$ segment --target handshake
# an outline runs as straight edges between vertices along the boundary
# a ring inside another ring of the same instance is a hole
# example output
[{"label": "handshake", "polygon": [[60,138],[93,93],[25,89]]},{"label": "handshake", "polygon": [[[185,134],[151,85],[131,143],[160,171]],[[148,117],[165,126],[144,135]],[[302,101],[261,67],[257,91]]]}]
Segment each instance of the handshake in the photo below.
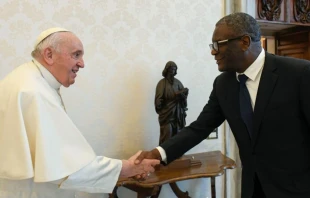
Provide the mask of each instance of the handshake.
[{"label": "handshake", "polygon": [[151,175],[149,174],[155,171],[155,166],[160,164],[160,157],[153,158],[149,159],[146,159],[142,156],[141,155],[142,151],[139,151],[134,155],[127,160],[122,160],[122,167],[119,178],[127,178],[132,177],[138,180],[142,180],[147,178],[147,177]]}]

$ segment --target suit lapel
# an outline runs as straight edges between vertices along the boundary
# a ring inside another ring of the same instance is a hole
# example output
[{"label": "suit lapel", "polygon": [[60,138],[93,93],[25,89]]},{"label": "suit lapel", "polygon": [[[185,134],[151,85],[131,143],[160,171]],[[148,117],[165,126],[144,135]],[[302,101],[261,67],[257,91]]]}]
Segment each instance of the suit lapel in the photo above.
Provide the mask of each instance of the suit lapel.
[{"label": "suit lapel", "polygon": [[277,69],[274,56],[266,52],[264,67],[261,76],[256,99],[254,113],[254,132],[253,136],[252,145],[254,148],[257,138],[259,134],[259,130],[264,113],[267,105],[275,87],[278,75],[273,72]]}]

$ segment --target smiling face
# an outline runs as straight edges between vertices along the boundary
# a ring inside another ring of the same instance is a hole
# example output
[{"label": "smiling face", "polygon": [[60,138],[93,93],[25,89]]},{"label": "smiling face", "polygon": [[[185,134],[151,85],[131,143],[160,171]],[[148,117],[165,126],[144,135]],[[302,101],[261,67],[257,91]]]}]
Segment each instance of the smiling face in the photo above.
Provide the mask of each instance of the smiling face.
[{"label": "smiling face", "polygon": [[[223,72],[224,71],[238,71],[243,64],[242,61],[244,57],[243,56],[243,52],[241,49],[241,43],[242,43],[241,39],[235,39],[237,40],[232,40],[227,42],[221,43],[218,44],[218,51],[212,50],[211,53],[215,58],[216,62],[218,65],[218,70]],[[241,35],[234,35],[231,29],[224,24],[223,24],[216,26],[216,27],[213,34],[212,40],[213,42],[218,41],[234,38],[238,36],[243,36]]]},{"label": "smiling face", "polygon": [[82,43],[74,34],[69,32],[62,33],[63,38],[59,44],[58,49],[59,50],[51,49],[52,57],[52,63],[50,69],[50,71],[53,75],[63,86],[68,87],[74,83],[78,72],[80,68],[84,68],[84,63],[83,56],[84,52]]}]

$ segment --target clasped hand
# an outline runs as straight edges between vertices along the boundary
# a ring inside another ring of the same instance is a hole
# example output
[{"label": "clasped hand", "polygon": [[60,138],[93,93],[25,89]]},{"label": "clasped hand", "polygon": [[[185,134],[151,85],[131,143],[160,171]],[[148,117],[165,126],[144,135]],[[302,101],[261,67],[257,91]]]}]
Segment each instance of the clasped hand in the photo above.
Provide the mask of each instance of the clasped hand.
[{"label": "clasped hand", "polygon": [[135,164],[135,161],[142,151],[138,151],[138,152],[127,160],[122,160],[122,169],[119,177],[122,178],[127,178],[132,177],[141,179],[145,179],[149,174],[155,171],[155,166],[159,164],[160,162],[159,160],[155,159],[143,159],[139,164]]},{"label": "clasped hand", "polygon": [[[139,154],[136,158],[135,162],[133,162],[137,165],[141,164],[142,163],[144,162],[142,161],[149,160],[156,160],[161,161],[162,159],[160,154],[158,150],[156,148],[150,151],[143,151],[139,153]],[[147,177],[144,175],[136,175],[134,178],[137,180],[143,180]],[[158,163],[157,165],[159,165]]]}]

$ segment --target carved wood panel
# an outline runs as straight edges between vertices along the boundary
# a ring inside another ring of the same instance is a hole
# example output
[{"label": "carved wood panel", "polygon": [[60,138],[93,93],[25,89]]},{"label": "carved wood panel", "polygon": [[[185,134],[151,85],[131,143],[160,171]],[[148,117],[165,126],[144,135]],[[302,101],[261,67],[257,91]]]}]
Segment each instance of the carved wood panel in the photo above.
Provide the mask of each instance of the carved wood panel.
[{"label": "carved wood panel", "polygon": [[256,17],[258,20],[277,21],[284,22],[285,20],[285,11],[286,7],[284,2],[283,4],[283,0],[256,0],[257,10]]},{"label": "carved wood panel", "polygon": [[291,22],[296,23],[306,24],[310,24],[310,0],[291,0],[290,4],[291,10]]}]

